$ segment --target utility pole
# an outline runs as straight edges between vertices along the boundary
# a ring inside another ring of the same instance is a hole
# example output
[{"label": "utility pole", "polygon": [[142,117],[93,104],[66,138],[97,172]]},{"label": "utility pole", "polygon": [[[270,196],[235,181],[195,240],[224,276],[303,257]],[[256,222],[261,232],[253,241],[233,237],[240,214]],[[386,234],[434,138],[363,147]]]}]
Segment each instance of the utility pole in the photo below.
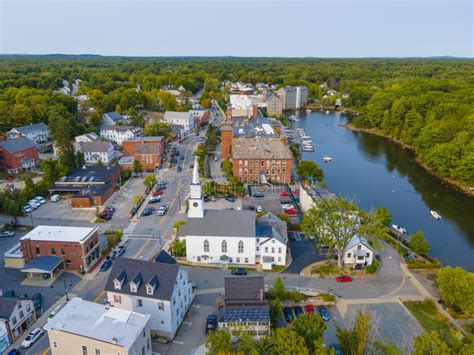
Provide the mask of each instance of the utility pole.
[{"label": "utility pole", "polygon": [[66,298],[66,302],[69,301],[67,286],[65,278],[63,281],[64,283],[65,294]]}]

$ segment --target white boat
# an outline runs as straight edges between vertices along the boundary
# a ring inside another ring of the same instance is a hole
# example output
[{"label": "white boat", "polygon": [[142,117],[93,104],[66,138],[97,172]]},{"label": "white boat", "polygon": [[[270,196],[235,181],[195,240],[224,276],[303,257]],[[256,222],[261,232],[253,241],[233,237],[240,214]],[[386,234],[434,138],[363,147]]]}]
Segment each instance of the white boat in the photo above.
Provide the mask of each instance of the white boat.
[{"label": "white boat", "polygon": [[391,227],[395,230],[403,234],[407,234],[407,233],[406,229],[401,226],[393,224]]},{"label": "white boat", "polygon": [[312,138],[309,136],[303,135],[305,136],[301,136],[301,139],[305,140],[309,140]]},{"label": "white boat", "polygon": [[312,146],[303,146],[302,149],[303,152],[312,152],[314,151],[314,147]]},{"label": "white boat", "polygon": [[324,113],[329,114],[330,112],[328,110]]},{"label": "white boat", "polygon": [[294,120],[296,117],[293,115],[292,114],[289,118],[290,120]]},{"label": "white boat", "polygon": [[440,220],[442,218],[440,214],[438,212],[431,210],[430,213],[432,216],[434,218],[438,220]]},{"label": "white boat", "polygon": [[306,111],[307,113],[311,113],[312,112],[311,109],[307,109]]},{"label": "white boat", "polygon": [[324,162],[331,162],[332,161],[332,157],[326,156],[324,156],[323,159]]},{"label": "white boat", "polygon": [[295,117],[293,120],[296,122],[300,121],[300,119]]}]

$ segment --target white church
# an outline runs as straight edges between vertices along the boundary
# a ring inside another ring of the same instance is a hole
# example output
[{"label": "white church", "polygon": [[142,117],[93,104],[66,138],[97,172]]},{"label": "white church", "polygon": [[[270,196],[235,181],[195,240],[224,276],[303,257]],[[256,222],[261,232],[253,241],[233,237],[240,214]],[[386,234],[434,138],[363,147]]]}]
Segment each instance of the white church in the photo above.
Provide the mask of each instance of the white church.
[{"label": "white church", "polygon": [[187,260],[194,263],[200,263],[219,264],[225,266],[230,264],[244,266],[253,266],[260,263],[263,269],[271,269],[273,265],[286,265],[287,246],[288,242],[286,223],[273,214],[268,213],[256,220],[256,211],[244,210],[205,210],[201,184],[198,171],[197,160],[194,167],[192,182],[190,186],[190,194],[187,221],[179,230],[179,239],[185,241]]}]

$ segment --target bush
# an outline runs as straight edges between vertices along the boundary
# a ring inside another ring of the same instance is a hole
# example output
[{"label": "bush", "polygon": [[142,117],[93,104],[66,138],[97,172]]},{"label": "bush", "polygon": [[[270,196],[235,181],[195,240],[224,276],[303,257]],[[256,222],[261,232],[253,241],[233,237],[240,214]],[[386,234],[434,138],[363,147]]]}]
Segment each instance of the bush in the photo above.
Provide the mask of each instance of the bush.
[{"label": "bush", "polygon": [[326,264],[319,267],[313,268],[311,271],[312,274],[318,274],[321,276],[339,275],[340,274],[344,272],[344,270],[339,268],[335,265],[330,264]]},{"label": "bush", "polygon": [[435,259],[434,258],[432,262],[426,262],[421,260],[409,259],[407,261],[408,265],[408,269],[438,269],[441,267],[441,263],[437,260]]},{"label": "bush", "polygon": [[326,302],[334,302],[336,298],[333,294],[325,293],[321,293],[317,296],[321,298]]},{"label": "bush", "polygon": [[291,301],[296,303],[300,302],[305,301],[309,298],[308,296],[301,293],[297,291],[288,291],[287,295],[287,299],[291,300]]},{"label": "bush", "polygon": [[369,274],[374,274],[378,269],[379,265],[379,261],[377,259],[373,259],[373,263],[372,264],[365,267],[365,272]]},{"label": "bush", "polygon": [[181,257],[186,256],[186,248],[184,242],[183,242],[179,240],[175,240],[172,245],[172,252],[174,256]]},{"label": "bush", "polygon": [[272,271],[277,272],[278,272],[285,269],[286,266],[284,265],[272,265]]}]

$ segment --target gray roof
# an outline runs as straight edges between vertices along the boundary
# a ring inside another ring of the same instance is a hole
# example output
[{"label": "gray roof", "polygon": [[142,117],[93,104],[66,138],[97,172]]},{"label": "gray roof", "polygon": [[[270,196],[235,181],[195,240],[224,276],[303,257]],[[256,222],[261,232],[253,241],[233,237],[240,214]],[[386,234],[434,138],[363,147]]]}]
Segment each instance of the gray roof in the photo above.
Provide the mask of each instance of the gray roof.
[{"label": "gray roof", "polygon": [[346,246],[345,251],[350,249],[354,247],[358,244],[360,243],[367,247],[367,248],[373,252],[374,250],[369,244],[366,239],[357,235],[354,235]]},{"label": "gray roof", "polygon": [[114,111],[112,112],[108,112],[103,115],[109,118],[113,121],[118,121],[123,120],[123,116],[118,113],[119,112]]},{"label": "gray roof", "polygon": [[18,299],[9,297],[0,297],[0,318],[7,319],[9,319],[18,301]]},{"label": "gray roof", "polygon": [[[264,226],[271,227],[271,236],[278,240],[284,244],[287,244],[288,239],[288,235],[286,222],[282,220],[274,214],[269,212],[259,218],[257,222],[257,228],[263,228]],[[269,230],[262,229],[263,233],[262,236],[268,236],[263,234]]]},{"label": "gray roof", "polygon": [[164,250],[161,250],[153,259],[154,262],[159,263],[175,264],[177,263],[175,259],[169,254]]},{"label": "gray roof", "polygon": [[35,258],[29,262],[23,267],[21,271],[23,272],[27,272],[31,270],[32,269],[37,269],[42,270],[46,272],[50,272],[52,271],[59,265],[64,261],[61,257],[50,255],[52,256],[39,256]]},{"label": "gray roof", "polygon": [[249,305],[257,306],[266,304],[265,295],[264,280],[264,276],[250,276],[246,277],[225,277],[224,282],[225,291],[224,292],[224,296],[225,306],[251,306]]},{"label": "gray roof", "polygon": [[235,237],[255,237],[256,234],[255,221],[256,216],[255,211],[237,210],[204,210],[204,218],[188,218],[185,224],[179,230],[181,236],[212,236]]},{"label": "gray roof", "polygon": [[98,152],[103,152],[105,153],[109,151],[109,148],[113,145],[109,142],[101,141],[96,141],[92,142],[84,142],[81,144],[82,152],[89,152],[93,153]]},{"label": "gray roof", "polygon": [[31,140],[28,138],[23,136],[18,138],[10,139],[6,141],[0,142],[0,147],[6,150],[11,153],[19,152],[30,148],[36,147],[35,143]]},{"label": "gray roof", "polygon": [[164,119],[188,119],[192,116],[190,112],[180,112],[170,111],[166,111],[164,115]]},{"label": "gray roof", "polygon": [[29,132],[40,130],[48,130],[48,126],[44,123],[40,122],[42,123],[37,123],[14,128],[11,130],[15,130],[21,133],[25,134]]},{"label": "gray roof", "polygon": [[[162,262],[153,263],[149,261],[124,258],[117,258],[114,262],[105,287],[106,291],[162,300],[171,300],[179,268],[178,264],[160,263]],[[152,295],[147,294],[146,289],[146,284],[153,280],[155,275],[158,280],[158,285]],[[136,278],[139,273],[143,281],[135,292],[131,292],[129,282]],[[116,290],[114,286],[114,280],[125,271],[126,277],[121,290]]]},{"label": "gray roof", "polygon": [[126,132],[130,130],[133,134],[141,133],[142,129],[143,128],[135,126],[115,125],[102,125],[100,129],[102,131],[111,130],[119,132]]}]

